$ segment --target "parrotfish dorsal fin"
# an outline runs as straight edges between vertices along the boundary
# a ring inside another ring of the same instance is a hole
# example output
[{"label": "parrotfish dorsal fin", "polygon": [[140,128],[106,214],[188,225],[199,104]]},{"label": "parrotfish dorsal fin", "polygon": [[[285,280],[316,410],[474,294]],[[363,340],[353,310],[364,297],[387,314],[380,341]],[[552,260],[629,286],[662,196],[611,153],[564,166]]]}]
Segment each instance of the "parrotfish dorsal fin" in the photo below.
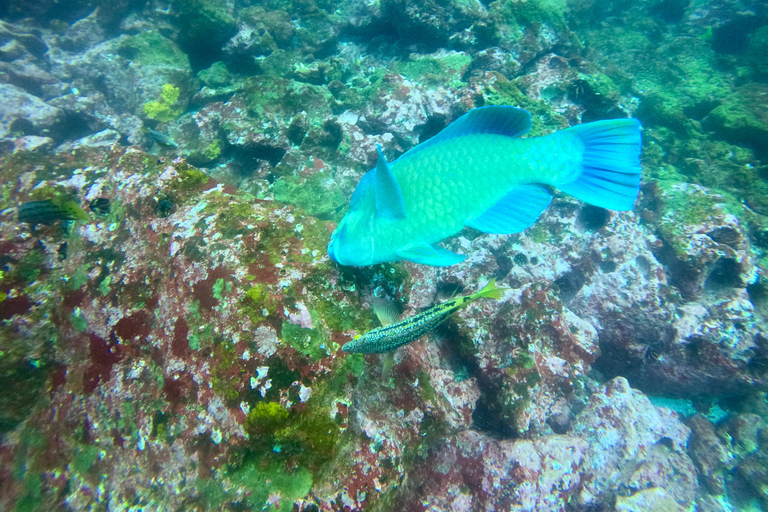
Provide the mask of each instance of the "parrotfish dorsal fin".
[{"label": "parrotfish dorsal fin", "polygon": [[378,158],[375,170],[375,190],[376,210],[377,214],[390,219],[404,218],[406,214],[401,190],[383,153],[380,145],[377,145]]},{"label": "parrotfish dorsal fin", "polygon": [[474,134],[493,134],[514,137],[518,137],[528,132],[531,126],[531,120],[529,111],[509,106],[488,106],[471,110],[450,124],[435,136],[423,143],[415,147],[400,157],[400,159],[406,158],[422,150],[455,137]]},{"label": "parrotfish dorsal fin", "polygon": [[372,302],[372,308],[382,326],[387,326],[397,322],[400,318],[400,312],[397,306],[391,301],[378,297],[373,297]]}]

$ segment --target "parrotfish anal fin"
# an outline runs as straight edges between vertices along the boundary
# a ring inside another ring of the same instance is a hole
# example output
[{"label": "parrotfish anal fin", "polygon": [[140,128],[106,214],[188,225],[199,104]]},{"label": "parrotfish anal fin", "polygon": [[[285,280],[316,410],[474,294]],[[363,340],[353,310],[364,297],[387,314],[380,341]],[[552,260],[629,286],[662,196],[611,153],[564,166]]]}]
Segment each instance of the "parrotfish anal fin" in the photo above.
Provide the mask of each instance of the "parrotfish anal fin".
[{"label": "parrotfish anal fin", "polygon": [[581,163],[581,174],[576,180],[569,183],[555,185],[561,190],[581,200],[596,206],[613,210],[624,211],[631,210],[638,195],[641,172],[640,158],[641,142],[640,123],[634,119],[615,119],[579,125],[563,130],[560,134],[573,134],[580,138],[584,146],[584,151]]},{"label": "parrotfish anal fin", "polygon": [[375,190],[376,210],[377,214],[386,218],[393,219],[404,218],[406,214],[402,192],[384,156],[380,145],[377,145],[378,159],[375,171]]},{"label": "parrotfish anal fin", "polygon": [[382,326],[387,326],[397,322],[400,317],[400,312],[397,306],[391,301],[378,297],[374,297],[372,300],[372,308]]},{"label": "parrotfish anal fin", "polygon": [[494,134],[512,137],[518,137],[528,132],[531,126],[530,113],[524,110],[509,106],[489,106],[474,109],[460,117],[432,138],[405,153],[399,159],[406,158],[415,154],[422,150],[455,137],[474,134]]},{"label": "parrotfish anal fin", "polygon": [[416,263],[435,266],[449,266],[459,263],[465,259],[465,256],[454,253],[436,245],[431,246],[426,244],[422,244],[405,250],[401,250],[396,253],[398,257]]},{"label": "parrotfish anal fin", "polygon": [[509,234],[521,232],[534,223],[551,202],[551,196],[544,188],[534,185],[523,185],[515,188],[484,213],[475,219],[468,221],[465,225],[487,233],[502,234]]}]

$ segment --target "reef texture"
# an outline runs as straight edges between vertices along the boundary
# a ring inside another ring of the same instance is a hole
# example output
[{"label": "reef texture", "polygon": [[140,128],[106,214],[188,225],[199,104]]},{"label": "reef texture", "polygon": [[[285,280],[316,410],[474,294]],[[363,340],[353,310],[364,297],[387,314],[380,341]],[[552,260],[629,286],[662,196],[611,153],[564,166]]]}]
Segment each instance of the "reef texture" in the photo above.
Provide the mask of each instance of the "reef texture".
[{"label": "reef texture", "polygon": [[[499,0],[492,2],[267,1],[253,7],[203,0],[134,2],[118,0],[94,9],[90,2],[15,2],[1,11],[0,52],[0,458],[0,510],[559,511],[757,510],[768,505],[768,408],[764,399],[768,381],[768,258],[768,127],[765,92],[768,13],[760,1],[563,2]],[[471,108],[495,104],[520,106],[532,112],[534,137],[580,122],[633,115],[644,123],[642,194],[633,212],[608,212],[559,193],[538,222],[521,234],[497,237],[466,229],[443,245],[469,257],[452,268],[432,268],[405,262],[361,268],[338,267],[327,258],[326,245],[360,177],[374,165],[378,143],[391,160],[430,137]],[[370,299],[386,295],[410,315],[457,294],[472,293],[493,277],[508,290],[501,301],[479,300],[419,341],[396,351],[391,371],[383,356],[345,355],[340,346],[376,325]],[[33,225],[18,222],[17,208],[26,201],[73,199],[92,219]]]}]

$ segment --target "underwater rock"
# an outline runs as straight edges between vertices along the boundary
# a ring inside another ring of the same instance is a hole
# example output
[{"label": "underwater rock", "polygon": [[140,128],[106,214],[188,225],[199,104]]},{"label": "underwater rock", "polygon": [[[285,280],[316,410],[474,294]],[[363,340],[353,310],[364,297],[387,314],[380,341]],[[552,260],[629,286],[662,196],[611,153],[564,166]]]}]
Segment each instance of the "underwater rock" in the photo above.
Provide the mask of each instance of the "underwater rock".
[{"label": "underwater rock", "polygon": [[96,149],[97,148],[107,150],[119,142],[121,135],[115,130],[107,129],[87,136],[72,142],[63,144],[56,148],[56,153],[64,153],[73,151],[80,148]]},{"label": "underwater rock", "polygon": [[[590,250],[598,257],[600,272],[593,273],[569,306],[578,316],[599,319],[601,356],[594,365],[608,377],[620,375],[627,377],[633,385],[649,393],[691,397],[704,395],[723,396],[748,392],[767,377],[751,370],[751,361],[756,355],[761,319],[749,297],[746,286],[757,279],[756,261],[739,214],[742,207],[728,196],[710,192],[698,185],[666,182],[646,190],[646,198],[655,204],[656,234],[639,225],[608,226],[600,230],[607,236]],[[600,297],[612,296],[609,302]]]},{"label": "underwater rock", "polygon": [[13,151],[31,151],[42,152],[49,151],[54,142],[52,138],[32,135],[29,135],[17,138],[13,142]]},{"label": "underwater rock", "polygon": [[283,49],[290,48],[296,28],[289,14],[281,10],[267,11],[260,7],[250,7],[238,12],[238,31],[222,48],[227,61],[231,63],[234,68],[240,70],[246,70],[256,68],[255,58],[269,55],[278,48]]},{"label": "underwater rock", "polygon": [[[139,118],[148,117],[167,121],[179,117],[185,110],[192,77],[188,58],[175,43],[155,32],[145,32],[135,35],[122,35],[95,45],[80,53],[74,53],[53,47],[50,53],[52,72],[60,81],[73,85],[71,89],[62,92],[63,99],[56,98],[50,101],[70,107],[78,118],[85,119],[87,124],[102,123],[100,130],[108,126],[138,141]],[[174,98],[169,94],[173,89],[176,93]],[[96,107],[91,111],[87,110],[89,106]]]},{"label": "underwater rock", "polygon": [[662,487],[652,487],[648,489],[642,489],[628,497],[620,496],[616,497],[616,504],[615,508],[616,512],[682,512],[689,510],[674,500],[674,498]]},{"label": "underwater rock", "polygon": [[[585,511],[617,499],[626,501],[627,506],[645,501],[677,503],[683,511],[693,504],[697,488],[695,468],[685,451],[689,430],[667,410],[653,407],[645,396],[629,388],[627,380],[619,378],[604,385],[591,397],[586,409],[577,415],[573,428],[565,435],[549,435],[526,439],[499,439],[475,430],[467,430],[447,437],[422,456],[415,469],[406,479],[403,492],[395,502],[403,505],[416,498],[436,510],[497,510],[511,504],[520,511],[554,511],[568,508],[577,511]],[[649,489],[664,489],[656,499],[649,495]]]},{"label": "underwater rock", "polygon": [[56,41],[50,46],[55,46],[67,51],[74,52],[82,52],[104,41],[105,37],[104,30],[98,22],[97,13],[95,10],[92,14],[77,21],[70,26],[61,37],[54,36],[53,41]]},{"label": "underwater rock", "polygon": [[486,16],[486,9],[481,2],[468,2],[451,0],[447,2],[437,2],[430,0],[418,3],[413,3],[402,0],[382,0],[381,5],[381,16],[397,34],[399,39],[431,49],[446,45],[452,36],[468,28],[477,20]]},{"label": "underwater rock", "polygon": [[170,5],[179,29],[177,40],[178,44],[193,61],[193,65],[196,70],[202,69],[221,59],[222,53],[222,45],[237,32],[236,21],[232,14],[233,8],[232,4],[206,0],[171,0]]},{"label": "underwater rock", "polygon": [[399,75],[388,75],[385,79],[389,85],[386,90],[367,105],[357,123],[367,134],[389,133],[407,150],[433,135],[444,126],[434,129],[427,134],[425,129],[433,123],[447,123],[455,103],[455,96],[453,92],[443,87],[428,89]]},{"label": "underwater rock", "polygon": [[48,47],[37,30],[19,25],[13,25],[0,20],[0,82],[14,85],[35,96],[42,97],[45,87],[56,83],[57,79],[48,72],[45,56]]},{"label": "underwater rock", "polygon": [[[374,363],[367,370],[363,357],[339,353],[340,344],[369,327],[371,318],[358,297],[335,285],[341,278],[324,253],[330,232],[325,224],[286,205],[252,198],[212,180],[182,160],[166,161],[131,148],[85,148],[57,157],[28,161],[29,155],[8,155],[0,164],[2,179],[16,188],[1,203],[0,244],[7,248],[1,277],[0,377],[9,376],[24,385],[24,403],[42,399],[37,409],[0,400],[2,428],[12,429],[32,414],[23,428],[33,438],[54,442],[59,448],[45,465],[64,476],[52,480],[32,462],[48,456],[9,442],[0,453],[0,465],[10,467],[23,458],[27,463],[18,480],[4,480],[1,501],[14,503],[28,478],[46,480],[46,494],[86,508],[99,499],[91,477],[102,474],[118,484],[111,490],[112,500],[150,499],[151,481],[161,477],[173,507],[199,500],[199,484],[226,500],[260,509],[272,496],[302,506],[310,500],[326,505],[341,497],[358,508],[398,483],[391,446],[413,453],[424,440],[419,434],[423,417],[430,417],[437,428],[466,429],[479,393],[473,378],[457,383],[450,372],[415,362],[397,367],[397,375],[412,384],[391,389],[374,386]],[[35,189],[52,192],[74,186],[85,204],[108,201],[109,207],[87,222],[77,222],[66,232],[59,226],[42,226],[34,233],[14,220],[16,198],[33,197]],[[366,426],[372,437],[353,436],[351,409],[356,381],[368,378],[361,399],[376,396],[370,389],[381,390],[387,399],[372,403],[374,416],[381,418],[386,403],[397,403],[380,425],[402,429],[386,445]],[[35,361],[42,370],[25,370],[13,361]],[[68,248],[66,258],[59,258],[65,234]],[[404,409],[411,425],[400,427]],[[238,456],[242,449],[252,454],[245,460]],[[201,457],[208,470],[199,475]],[[48,178],[38,183],[36,169]],[[52,421],[49,407],[57,409]]]},{"label": "underwater rock", "polygon": [[703,122],[704,127],[714,130],[718,136],[735,143],[752,146],[762,154],[768,152],[768,108],[764,99],[768,94],[768,87],[761,84],[747,84],[735,90],[733,94],[725,98],[722,104],[713,110]]},{"label": "underwater rock", "polygon": [[[408,492],[397,502],[404,506],[411,500],[417,499],[431,510],[493,511],[514,505],[514,510],[552,512],[563,510],[588,477],[583,473],[588,442],[575,436],[545,436],[530,440],[500,440],[470,429],[448,439],[428,456],[418,469],[419,479],[418,497]],[[417,483],[407,481],[406,489]]]},{"label": "underwater rock", "polygon": [[0,96],[3,100],[0,104],[0,138],[10,138],[27,135],[40,135],[47,134],[51,128],[61,121],[62,111],[55,107],[47,104],[39,98],[28,93],[16,86],[9,84],[0,84]]},{"label": "underwater rock", "polygon": [[586,408],[574,418],[570,434],[588,441],[583,470],[588,476],[574,501],[577,507],[593,507],[608,503],[618,495],[632,495],[646,488],[663,487],[672,499],[687,509],[693,504],[698,485],[694,466],[686,451],[690,429],[680,422],[674,413],[667,409],[654,407],[644,394],[630,388],[628,381],[621,376],[607,383],[597,392],[590,396]]},{"label": "underwater rock", "polygon": [[727,447],[718,435],[713,424],[704,416],[697,414],[690,418],[687,423],[692,432],[689,441],[689,453],[697,469],[700,478],[712,495],[723,495],[726,490],[726,483],[725,478],[728,471],[732,468],[733,464]]}]

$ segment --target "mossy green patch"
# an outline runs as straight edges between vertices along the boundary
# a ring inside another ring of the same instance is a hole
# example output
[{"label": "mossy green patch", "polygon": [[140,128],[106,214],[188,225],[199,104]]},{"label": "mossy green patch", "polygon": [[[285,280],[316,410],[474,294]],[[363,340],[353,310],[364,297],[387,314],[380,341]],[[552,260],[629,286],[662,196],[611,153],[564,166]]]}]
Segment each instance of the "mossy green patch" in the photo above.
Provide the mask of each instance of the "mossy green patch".
[{"label": "mossy green patch", "polygon": [[659,222],[659,227],[667,242],[674,248],[678,255],[683,255],[688,251],[690,241],[684,231],[686,227],[700,225],[712,218],[713,212],[719,211],[726,214],[740,215],[743,209],[738,201],[729,194],[712,192],[706,193],[699,189],[693,190],[689,185],[673,181],[660,180],[658,184],[664,201],[663,214]]},{"label": "mossy green patch", "polygon": [[[270,461],[269,456],[259,461],[248,464],[234,471],[226,473],[235,486],[242,486],[250,492],[246,500],[254,510],[282,512],[291,512],[294,508],[294,500],[304,498],[311,491],[313,480],[312,475],[308,470],[301,468],[291,471],[286,470],[283,464],[279,462]],[[275,505],[268,503],[269,498],[276,495],[280,497],[279,503]]]},{"label": "mossy green patch", "polygon": [[218,48],[238,31],[234,17],[227,11],[227,4],[211,0],[171,0],[171,8],[176,14],[181,27],[178,38],[180,46],[197,60],[202,60],[207,57],[206,53],[210,52],[210,48]]},{"label": "mossy green patch", "polygon": [[282,326],[281,339],[302,354],[314,360],[319,360],[329,355],[330,351],[329,342],[324,331],[320,328],[304,328],[288,322],[284,322]]},{"label": "mossy green patch", "polygon": [[558,31],[566,33],[567,28],[564,16],[567,8],[566,0],[498,0],[489,5],[487,26],[482,32],[492,34],[494,39],[498,38],[503,47],[520,39],[524,30],[528,27],[546,24]]},{"label": "mossy green patch", "polygon": [[250,435],[263,436],[272,436],[278,429],[282,428],[287,424],[290,413],[277,402],[258,402],[248,413],[245,424],[245,429]]},{"label": "mossy green patch", "polygon": [[247,289],[240,303],[242,309],[254,325],[258,325],[265,320],[267,316],[275,313],[278,303],[277,299],[271,294],[271,290],[268,285],[261,283],[256,283]]},{"label": "mossy green patch", "polygon": [[[249,111],[255,118],[260,118],[266,113],[271,113],[287,115],[296,115],[303,111],[310,113],[310,124],[320,125],[332,112],[331,105],[336,102],[326,87],[317,86],[275,76],[258,76],[246,80],[244,90]],[[223,127],[227,129],[226,122]]]},{"label": "mossy green patch", "polygon": [[178,203],[182,203],[192,196],[198,194],[202,186],[209,182],[209,177],[203,172],[185,163],[181,162],[175,165],[177,175],[167,186],[166,195]]},{"label": "mossy green patch", "polygon": [[174,42],[153,31],[148,31],[132,36],[127,36],[120,40],[118,48],[118,54],[130,59],[133,64],[139,66],[159,66],[186,70],[190,68],[189,58]]},{"label": "mossy green patch", "polygon": [[180,93],[180,89],[171,84],[167,83],[163,85],[159,100],[147,102],[143,106],[144,111],[148,118],[162,122],[169,122],[179,117],[184,112],[178,102]]},{"label": "mossy green patch", "polygon": [[484,93],[486,105],[509,105],[524,109],[531,113],[531,128],[527,137],[538,137],[568,127],[567,119],[553,110],[543,101],[532,100],[525,95],[516,84],[499,75],[492,86],[487,87]]},{"label": "mossy green patch", "polygon": [[217,159],[221,155],[222,149],[220,140],[216,139],[209,144],[202,152],[203,157],[210,161]]},{"label": "mossy green patch", "polygon": [[231,81],[231,76],[224,62],[219,61],[214,63],[208,68],[199,72],[197,76],[204,84],[210,87],[219,87],[227,84]]},{"label": "mossy green patch", "polygon": [[446,52],[437,54],[420,56],[412,56],[405,60],[394,65],[394,70],[409,79],[424,85],[437,86],[461,87],[466,84],[460,79],[472,60],[470,56],[462,52]]}]

